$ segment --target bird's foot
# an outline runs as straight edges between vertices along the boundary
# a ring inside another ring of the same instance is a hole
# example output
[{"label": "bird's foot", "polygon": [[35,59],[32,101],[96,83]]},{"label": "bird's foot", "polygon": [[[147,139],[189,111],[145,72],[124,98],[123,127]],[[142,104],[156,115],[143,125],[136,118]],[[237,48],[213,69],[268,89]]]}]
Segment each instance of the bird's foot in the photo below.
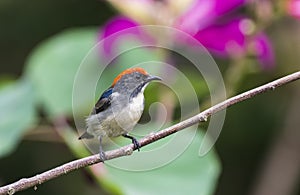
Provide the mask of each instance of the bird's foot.
[{"label": "bird's foot", "polygon": [[133,137],[127,134],[123,134],[123,138],[124,137],[131,139],[134,146],[134,149],[138,149],[136,150],[140,151],[140,147],[141,147],[139,143],[136,138]]},{"label": "bird's foot", "polygon": [[99,139],[99,145],[100,143],[99,148],[99,157],[101,162],[104,162],[106,160],[106,156],[104,150],[103,152],[102,143],[102,138],[100,135],[98,139]]},{"label": "bird's foot", "polygon": [[104,151],[99,151],[99,157],[101,162],[104,162],[106,160],[106,156]]},{"label": "bird's foot", "polygon": [[139,151],[140,151],[140,147],[141,147],[138,141],[133,137],[132,142],[134,146],[134,148],[138,150]]}]

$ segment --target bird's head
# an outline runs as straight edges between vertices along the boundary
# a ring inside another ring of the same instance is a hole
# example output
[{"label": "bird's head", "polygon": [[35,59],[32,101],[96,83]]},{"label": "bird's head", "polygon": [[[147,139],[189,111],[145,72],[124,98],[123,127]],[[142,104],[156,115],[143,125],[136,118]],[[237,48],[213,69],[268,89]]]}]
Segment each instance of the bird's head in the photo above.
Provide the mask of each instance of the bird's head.
[{"label": "bird's head", "polygon": [[161,78],[156,76],[153,76],[149,74],[142,68],[136,67],[138,68],[133,68],[127,69],[122,72],[115,78],[113,83],[111,87],[113,87],[115,92],[117,92],[124,95],[129,95],[133,97],[137,96],[140,92],[143,92],[145,88],[150,81],[157,80],[161,80]]}]

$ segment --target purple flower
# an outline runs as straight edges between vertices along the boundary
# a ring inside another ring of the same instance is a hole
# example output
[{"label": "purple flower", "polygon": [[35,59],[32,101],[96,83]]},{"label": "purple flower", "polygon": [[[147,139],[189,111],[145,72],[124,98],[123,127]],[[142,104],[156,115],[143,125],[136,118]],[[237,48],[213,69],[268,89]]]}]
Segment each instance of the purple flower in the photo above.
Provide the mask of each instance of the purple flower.
[{"label": "purple flower", "polygon": [[[111,55],[115,45],[119,39],[123,38],[121,37],[123,36],[127,36],[129,35],[139,40],[149,40],[149,37],[146,37],[145,33],[140,31],[139,29],[134,27],[140,26],[139,25],[139,24],[133,20],[123,16],[117,16],[108,21],[103,27],[101,33],[99,34],[98,41],[102,41],[103,39],[103,48],[105,55]],[[108,39],[108,37],[109,37],[114,34],[116,35]],[[127,33],[121,33],[123,32],[121,31],[125,32]],[[119,33],[117,34],[114,33]]]},{"label": "purple flower", "polygon": [[253,40],[254,46],[254,51],[257,57],[259,62],[262,64],[263,68],[268,69],[272,68],[273,67],[275,63],[275,59],[273,51],[272,53],[272,48],[271,43],[266,35],[262,33],[258,33],[254,38],[254,42]]},{"label": "purple flower", "polygon": [[300,19],[300,0],[290,0],[287,2],[287,6],[286,8],[288,13],[292,16],[298,19]]},{"label": "purple flower", "polygon": [[195,34],[198,31],[204,28],[213,24],[215,20],[221,16],[222,16],[231,12],[237,8],[245,4],[247,0],[195,0],[194,2],[187,11],[178,18],[176,22],[176,27],[177,27],[182,30],[191,34]]},{"label": "purple flower", "polygon": [[[171,26],[176,28],[189,34],[197,40],[212,53],[221,57],[231,57],[244,55],[248,50],[249,43],[253,42],[257,51],[256,53],[259,61],[263,64],[264,67],[271,67],[274,63],[274,57],[270,41],[269,41],[267,36],[262,33],[256,36],[248,36],[253,34],[254,30],[254,24],[246,17],[238,15],[234,12],[240,7],[246,4],[248,0],[194,0],[192,4],[180,15],[174,18]],[[136,27],[140,25],[139,23],[127,17],[122,17],[118,16],[109,21],[104,27],[100,36],[101,40],[113,34],[125,29],[131,29],[124,34],[130,34],[143,41],[150,38],[144,34],[146,33],[131,27]],[[107,54],[111,52],[111,47],[113,47],[116,40],[113,39],[104,44],[104,48]],[[169,10],[165,8],[162,10],[157,10],[157,12]],[[124,35],[121,32],[120,36]]]},{"label": "purple flower", "polygon": [[224,57],[229,56],[235,56],[245,52],[246,44],[246,38],[245,34],[241,28],[241,23],[246,19],[242,18],[238,18],[222,24],[215,24],[199,31],[193,36],[201,43],[210,51],[217,55]]}]

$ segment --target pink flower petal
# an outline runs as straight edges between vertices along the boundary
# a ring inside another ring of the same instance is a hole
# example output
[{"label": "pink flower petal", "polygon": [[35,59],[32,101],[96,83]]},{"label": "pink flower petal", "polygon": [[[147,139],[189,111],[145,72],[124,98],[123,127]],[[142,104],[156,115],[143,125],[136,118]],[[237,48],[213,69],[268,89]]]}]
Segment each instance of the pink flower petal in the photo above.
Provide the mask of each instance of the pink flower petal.
[{"label": "pink flower petal", "polygon": [[205,47],[210,51],[217,55],[225,57],[230,56],[239,55],[245,52],[246,46],[246,36],[241,26],[244,19],[238,18],[226,23],[222,24],[217,24],[204,29],[198,32],[194,37]]},{"label": "pink flower petal", "polygon": [[108,21],[103,27],[100,32],[98,38],[98,42],[102,41],[101,50],[101,51],[104,55],[104,57],[110,56],[114,53],[114,49],[117,49],[118,45],[117,44],[121,42],[120,41],[125,39],[128,40],[136,40],[147,43],[152,42],[153,42],[153,40],[146,32],[142,30],[142,26],[141,26],[135,21],[129,18],[122,16],[117,16]]},{"label": "pink flower petal", "polygon": [[287,12],[292,16],[297,17],[295,18],[300,19],[300,0],[289,0],[287,4]]},{"label": "pink flower petal", "polygon": [[191,34],[195,34],[198,31],[208,26],[217,18],[243,5],[248,1],[246,0],[195,0],[195,1],[191,6],[183,15],[179,17],[175,23],[175,26],[182,30]]},{"label": "pink flower petal", "polygon": [[103,27],[98,37],[100,42],[101,41],[104,40],[103,47],[104,51],[107,55],[111,54],[113,46],[116,41],[119,37],[120,36],[125,35],[121,33],[110,38],[109,37],[116,33],[120,32],[123,30],[130,29],[131,28],[133,29],[131,30],[127,30],[126,33],[127,34],[132,34],[138,36],[140,33],[137,31],[138,30],[132,27],[135,27],[139,25],[134,21],[126,17],[122,16],[117,16],[108,21]]},{"label": "pink flower petal", "polygon": [[275,66],[275,59],[274,54],[271,43],[269,39],[265,34],[261,33],[259,34],[257,34],[254,38],[254,45],[255,53],[259,61],[264,69],[269,69]]}]

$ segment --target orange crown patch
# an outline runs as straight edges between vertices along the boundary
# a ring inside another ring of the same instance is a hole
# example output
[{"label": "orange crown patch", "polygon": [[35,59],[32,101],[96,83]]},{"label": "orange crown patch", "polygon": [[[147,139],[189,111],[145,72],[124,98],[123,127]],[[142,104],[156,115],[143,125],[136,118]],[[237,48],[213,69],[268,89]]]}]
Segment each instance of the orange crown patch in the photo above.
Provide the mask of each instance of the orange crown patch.
[{"label": "orange crown patch", "polygon": [[112,84],[112,87],[120,80],[122,76],[135,72],[138,72],[145,75],[149,75],[148,74],[143,68],[137,67],[135,68],[130,68],[125,70],[118,75],[114,80]]}]

